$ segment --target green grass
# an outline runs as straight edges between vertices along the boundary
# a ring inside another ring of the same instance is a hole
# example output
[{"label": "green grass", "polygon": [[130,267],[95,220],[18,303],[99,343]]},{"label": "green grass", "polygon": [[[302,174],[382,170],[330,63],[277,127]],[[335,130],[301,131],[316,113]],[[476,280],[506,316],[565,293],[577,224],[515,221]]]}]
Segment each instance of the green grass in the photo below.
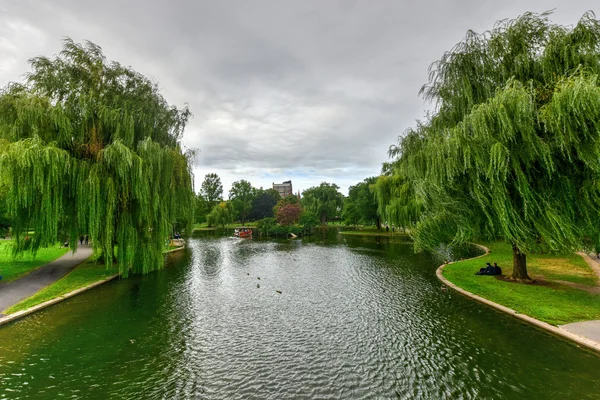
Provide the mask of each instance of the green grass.
[{"label": "green grass", "polygon": [[0,243],[0,276],[2,276],[0,283],[4,283],[9,282],[21,277],[43,265],[60,257],[68,252],[69,248],[61,248],[58,244],[53,247],[39,249],[34,257],[31,253],[25,253],[14,258],[12,254],[12,249],[13,241],[3,240]]},{"label": "green grass", "polygon": [[529,277],[546,282],[542,284],[527,284],[504,281],[492,276],[477,276],[473,274],[488,262],[497,262],[502,268],[504,276],[510,276],[512,272],[512,249],[508,243],[484,243],[492,253],[484,257],[452,263],[444,268],[444,277],[463,289],[527,315],[554,325],[558,325],[587,320],[600,319],[600,296],[553,282],[555,279],[591,285],[598,283],[591,269],[579,255],[527,255]]},{"label": "green grass", "polygon": [[[2,311],[6,314],[10,314],[32,307],[36,305],[63,295],[86,286],[95,282],[103,280],[111,275],[118,274],[118,267],[114,266],[108,270],[106,266],[95,261],[86,261],[78,266],[65,276],[59,280],[45,288],[39,291],[32,296]],[[178,246],[168,246],[167,251],[179,248]]]},{"label": "green grass", "polygon": [[77,267],[70,273],[53,284],[41,290],[32,296],[4,310],[4,313],[9,314],[29,308],[36,305],[60,296],[106,278],[119,272],[117,267],[107,269],[105,265],[92,262],[85,262]]},{"label": "green grass", "polygon": [[[209,231],[218,230],[222,229],[221,226],[215,227],[208,227],[207,223],[202,223],[200,224],[194,224],[193,227],[193,231]],[[242,225],[238,222],[234,223],[225,225],[225,229],[233,229],[241,227]],[[243,226],[252,228],[257,226],[257,222],[253,221],[254,222],[246,222]]]}]

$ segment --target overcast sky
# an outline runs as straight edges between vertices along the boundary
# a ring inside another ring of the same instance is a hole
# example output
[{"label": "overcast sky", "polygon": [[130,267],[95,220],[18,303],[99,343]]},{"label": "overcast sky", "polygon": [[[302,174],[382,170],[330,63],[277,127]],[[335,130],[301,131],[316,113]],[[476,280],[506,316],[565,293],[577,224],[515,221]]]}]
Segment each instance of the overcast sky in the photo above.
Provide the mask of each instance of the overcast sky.
[{"label": "overcast sky", "polygon": [[29,71],[27,60],[38,55],[52,56],[60,51],[62,38],[68,36],[76,41],[89,40],[101,46],[107,58],[128,65],[158,82],[168,102],[182,107],[187,102],[194,114],[183,140],[184,146],[199,149],[195,173],[196,190],[207,173],[216,172],[222,179],[226,196],[233,180],[247,179],[256,187],[270,188],[272,183],[291,179],[296,192],[325,181],[337,183],[345,195],[349,186],[378,173],[389,146],[430,107],[418,95],[419,88],[428,81],[427,67],[463,38],[467,30],[482,32],[491,28],[496,20],[515,17],[527,11],[540,12],[556,8],[552,20],[563,25],[574,25],[586,10],[600,11],[599,0],[493,1],[474,0],[402,1],[360,1],[296,0],[248,1],[58,0],[0,0],[0,87],[11,81],[21,81],[24,73]]}]

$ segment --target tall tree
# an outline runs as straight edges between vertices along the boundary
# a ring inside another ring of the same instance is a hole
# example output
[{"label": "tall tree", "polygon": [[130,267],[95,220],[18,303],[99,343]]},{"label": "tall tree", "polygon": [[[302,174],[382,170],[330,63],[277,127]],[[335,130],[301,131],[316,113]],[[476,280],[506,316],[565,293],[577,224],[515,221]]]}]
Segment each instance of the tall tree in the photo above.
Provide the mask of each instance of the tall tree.
[{"label": "tall tree", "polygon": [[8,210],[5,193],[0,185],[0,238],[4,238],[8,233],[12,222],[8,214]]},{"label": "tall tree", "polygon": [[344,205],[342,213],[342,217],[347,223],[354,224],[376,224],[379,228],[381,224],[378,210],[378,206],[372,188],[378,178],[374,177],[370,177],[349,188],[349,193],[348,197],[344,199]]},{"label": "tall tree", "polygon": [[339,187],[335,184],[330,184],[323,181],[319,186],[310,188],[304,191],[302,195],[302,203],[305,209],[311,211],[319,217],[322,225],[326,225],[328,220],[337,216],[340,215],[343,204],[343,195],[338,191]]},{"label": "tall tree", "polygon": [[199,223],[203,223],[206,219],[207,214],[213,209],[209,207],[209,202],[207,202],[203,195],[199,194],[195,196],[194,211],[194,222]]},{"label": "tall tree", "polygon": [[208,204],[208,210],[212,210],[213,207],[222,201],[223,195],[223,188],[221,180],[219,176],[215,173],[211,173],[206,175],[201,187],[200,193]]},{"label": "tall tree", "polygon": [[207,216],[207,221],[210,226],[215,226],[220,225],[224,229],[225,225],[231,223],[234,219],[235,211],[233,205],[230,201],[224,201],[216,205]]},{"label": "tall tree", "polygon": [[[32,70],[23,84],[10,83],[0,93],[0,177],[8,182],[7,204],[18,249],[30,248],[34,250],[57,242],[59,231],[68,231],[75,249],[78,234],[89,233],[95,251],[102,250],[107,264],[113,263],[114,246],[118,243],[116,262],[122,275],[148,272],[162,267],[165,239],[177,221],[191,222],[193,198],[189,154],[183,152],[179,142],[190,114],[187,108],[179,109],[168,104],[159,92],[158,85],[132,69],[106,60],[100,47],[90,42],[78,44],[66,38],[61,53],[56,58],[37,57],[30,60]],[[29,228],[36,232],[26,246],[23,242]]]},{"label": "tall tree", "polygon": [[251,183],[245,180],[241,180],[233,183],[229,193],[229,198],[233,205],[237,216],[240,220],[243,226],[252,207],[252,202],[255,196],[256,189],[252,187]]},{"label": "tall tree", "polygon": [[264,190],[262,189],[258,189],[252,203],[252,207],[248,217],[250,220],[255,221],[265,218],[269,218],[274,216],[274,212],[273,209],[281,197],[278,191],[271,189]]},{"label": "tall tree", "polygon": [[600,22],[588,11],[573,28],[550,23],[549,13],[537,14],[527,13],[513,20],[500,21],[492,30],[481,35],[469,31],[464,40],[431,66],[429,83],[423,87],[422,94],[437,105],[435,114],[398,145],[396,166],[414,186],[423,206],[422,213],[413,232],[417,247],[432,247],[441,242],[459,243],[481,237],[502,238],[513,245],[513,278],[528,280],[526,253],[539,250],[570,251],[581,248],[590,237],[598,244],[600,235],[597,220],[600,208]]}]

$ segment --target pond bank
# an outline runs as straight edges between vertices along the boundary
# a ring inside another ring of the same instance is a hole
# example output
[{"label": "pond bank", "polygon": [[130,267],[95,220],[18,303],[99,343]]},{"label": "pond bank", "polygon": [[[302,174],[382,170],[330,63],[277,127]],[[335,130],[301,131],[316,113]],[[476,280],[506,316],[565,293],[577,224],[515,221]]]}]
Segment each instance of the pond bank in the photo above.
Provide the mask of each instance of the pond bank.
[{"label": "pond bank", "polygon": [[[106,269],[104,265],[94,264],[87,264],[80,261],[80,265],[73,268],[70,272],[60,279],[38,291],[31,296],[9,307],[5,311],[8,315],[0,317],[0,326],[31,314],[50,306],[82,293],[119,277],[119,274]],[[166,254],[182,250],[186,246],[182,246],[163,252]]]},{"label": "pond bank", "polygon": [[[597,285],[598,281],[593,271],[579,255],[567,256],[538,255],[527,257],[531,276],[540,282],[536,284],[520,284],[490,276],[477,276],[473,274],[488,262],[497,262],[502,266],[504,275],[508,276],[512,273],[510,245],[502,243],[491,243],[486,246],[477,245],[485,250],[484,255],[467,260],[441,265],[436,272],[437,277],[447,286],[468,297],[557,335],[575,342],[590,349],[600,352],[600,342],[596,339],[600,328],[600,296],[556,282],[564,281],[589,286]],[[560,265],[568,274],[561,273]]]}]

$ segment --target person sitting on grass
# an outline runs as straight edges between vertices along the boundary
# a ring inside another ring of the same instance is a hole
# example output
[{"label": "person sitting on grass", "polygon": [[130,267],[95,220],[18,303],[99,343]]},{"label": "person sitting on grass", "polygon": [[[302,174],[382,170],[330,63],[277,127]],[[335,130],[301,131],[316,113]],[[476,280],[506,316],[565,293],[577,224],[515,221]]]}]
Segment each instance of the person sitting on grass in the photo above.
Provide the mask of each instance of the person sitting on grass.
[{"label": "person sitting on grass", "polygon": [[502,275],[502,272],[501,267],[498,266],[497,263],[494,263],[494,275]]},{"label": "person sitting on grass", "polygon": [[476,275],[493,275],[495,274],[495,270],[493,266],[488,262],[485,267],[480,268],[479,272],[476,273]]}]

